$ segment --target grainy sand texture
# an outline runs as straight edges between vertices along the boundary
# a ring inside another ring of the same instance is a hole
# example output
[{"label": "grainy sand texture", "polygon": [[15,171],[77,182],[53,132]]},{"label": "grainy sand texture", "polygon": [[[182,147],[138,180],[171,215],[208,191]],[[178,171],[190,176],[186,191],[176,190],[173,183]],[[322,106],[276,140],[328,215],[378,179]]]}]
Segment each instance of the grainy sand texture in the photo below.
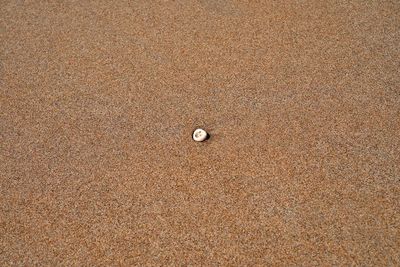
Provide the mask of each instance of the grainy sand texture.
[{"label": "grainy sand texture", "polygon": [[[2,0],[0,14],[0,266],[360,266],[400,266],[400,1],[225,1],[221,0],[133,1],[34,1]],[[212,134],[206,142],[193,142],[192,133],[199,126]]]}]

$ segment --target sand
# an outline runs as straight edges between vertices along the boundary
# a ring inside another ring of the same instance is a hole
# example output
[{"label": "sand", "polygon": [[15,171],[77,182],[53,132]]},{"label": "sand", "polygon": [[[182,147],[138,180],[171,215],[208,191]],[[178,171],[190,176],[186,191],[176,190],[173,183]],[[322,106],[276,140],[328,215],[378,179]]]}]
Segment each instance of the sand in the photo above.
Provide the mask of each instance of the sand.
[{"label": "sand", "polygon": [[[0,266],[328,266],[332,265],[393,266],[400,263],[400,1],[242,1],[204,0],[200,1],[71,1],[1,1],[0,28]],[[199,143],[192,141],[192,131],[199,126],[212,134],[209,140]]]}]

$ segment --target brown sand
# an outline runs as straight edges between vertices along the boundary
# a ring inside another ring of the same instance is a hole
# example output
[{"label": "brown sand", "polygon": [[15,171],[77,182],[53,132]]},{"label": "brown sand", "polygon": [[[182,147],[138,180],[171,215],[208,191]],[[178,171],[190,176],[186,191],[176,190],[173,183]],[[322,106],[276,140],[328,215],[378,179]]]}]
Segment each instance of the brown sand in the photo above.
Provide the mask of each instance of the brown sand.
[{"label": "brown sand", "polygon": [[[262,4],[257,1],[137,1],[61,1],[57,3],[1,0],[0,24],[1,43],[0,171],[0,266],[104,265],[171,266],[351,265],[400,265],[400,1],[354,1],[350,4],[338,1],[270,1]],[[213,135],[205,144],[191,141],[191,131],[201,125]]]}]

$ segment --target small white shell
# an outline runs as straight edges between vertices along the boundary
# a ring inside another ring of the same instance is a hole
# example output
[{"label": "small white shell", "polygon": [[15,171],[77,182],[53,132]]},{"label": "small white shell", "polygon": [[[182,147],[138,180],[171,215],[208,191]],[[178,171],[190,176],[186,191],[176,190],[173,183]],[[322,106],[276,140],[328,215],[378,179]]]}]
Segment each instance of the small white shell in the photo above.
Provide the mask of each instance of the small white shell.
[{"label": "small white shell", "polygon": [[206,131],[202,129],[196,129],[193,133],[193,140],[198,142],[202,142],[202,141],[206,140],[208,135]]}]

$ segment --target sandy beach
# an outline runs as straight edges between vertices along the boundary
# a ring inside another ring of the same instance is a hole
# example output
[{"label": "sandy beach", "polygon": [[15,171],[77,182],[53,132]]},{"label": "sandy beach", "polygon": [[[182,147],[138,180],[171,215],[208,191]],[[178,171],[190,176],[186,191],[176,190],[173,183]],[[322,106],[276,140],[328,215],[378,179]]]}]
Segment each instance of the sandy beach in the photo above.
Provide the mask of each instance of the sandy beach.
[{"label": "sandy beach", "polygon": [[[399,266],[400,259],[400,1],[181,1],[153,1],[1,1],[0,18],[0,266]],[[205,129],[211,137],[203,142],[193,142],[191,133],[198,127]]]}]

